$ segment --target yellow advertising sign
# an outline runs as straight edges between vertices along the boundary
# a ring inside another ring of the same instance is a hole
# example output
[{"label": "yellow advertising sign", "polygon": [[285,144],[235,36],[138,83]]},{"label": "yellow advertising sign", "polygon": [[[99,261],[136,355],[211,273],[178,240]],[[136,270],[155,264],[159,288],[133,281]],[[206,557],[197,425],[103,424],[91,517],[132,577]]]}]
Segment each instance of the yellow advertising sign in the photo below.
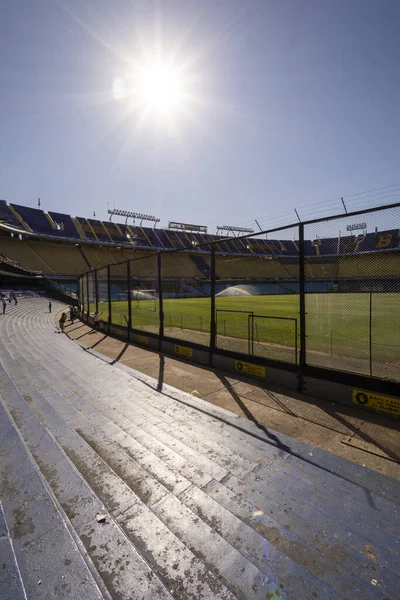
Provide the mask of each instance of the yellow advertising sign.
[{"label": "yellow advertising sign", "polygon": [[352,395],[352,399],[355,404],[359,405],[373,408],[379,411],[389,413],[400,417],[400,399],[384,396],[378,395],[373,393],[357,390],[353,390]]},{"label": "yellow advertising sign", "polygon": [[192,349],[178,345],[174,345],[174,351],[176,355],[187,357],[192,357]]},{"label": "yellow advertising sign", "polygon": [[140,335],[137,335],[136,338],[138,343],[146,345],[148,344],[148,337]]},{"label": "yellow advertising sign", "polygon": [[265,367],[241,361],[235,360],[235,369],[240,372],[243,373],[259,377],[265,377]]}]

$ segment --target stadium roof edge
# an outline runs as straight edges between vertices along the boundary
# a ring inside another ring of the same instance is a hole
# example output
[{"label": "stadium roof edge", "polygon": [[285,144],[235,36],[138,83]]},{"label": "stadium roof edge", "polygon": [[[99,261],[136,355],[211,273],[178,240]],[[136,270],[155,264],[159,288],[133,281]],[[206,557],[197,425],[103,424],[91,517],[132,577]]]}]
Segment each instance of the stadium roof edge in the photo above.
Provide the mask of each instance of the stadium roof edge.
[{"label": "stadium roof edge", "polygon": [[29,236],[31,237],[37,235],[33,232],[30,232],[24,229],[13,226],[1,221],[0,222],[0,229],[2,229],[6,231],[24,235]]}]

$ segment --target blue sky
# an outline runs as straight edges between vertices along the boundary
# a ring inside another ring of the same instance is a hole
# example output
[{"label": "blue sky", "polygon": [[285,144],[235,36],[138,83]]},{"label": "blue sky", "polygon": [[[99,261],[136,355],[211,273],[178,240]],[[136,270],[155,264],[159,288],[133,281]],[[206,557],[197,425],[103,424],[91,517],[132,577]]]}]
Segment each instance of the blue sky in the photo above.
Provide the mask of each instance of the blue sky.
[{"label": "blue sky", "polygon": [[[0,36],[0,198],[35,207],[40,196],[43,209],[61,211],[80,216],[107,218],[107,203],[118,208],[154,214],[166,225],[169,219],[202,224],[243,224],[257,217],[268,228],[268,216],[287,211],[289,223],[293,208],[399,182],[400,142],[400,34],[400,2],[396,0],[163,0],[112,0],[15,0],[3,3]],[[152,114],[145,119],[129,96],[115,100],[112,91],[116,77],[130,85],[134,68],[157,49],[168,59],[172,55],[184,74],[189,100],[173,114],[173,124]]]}]

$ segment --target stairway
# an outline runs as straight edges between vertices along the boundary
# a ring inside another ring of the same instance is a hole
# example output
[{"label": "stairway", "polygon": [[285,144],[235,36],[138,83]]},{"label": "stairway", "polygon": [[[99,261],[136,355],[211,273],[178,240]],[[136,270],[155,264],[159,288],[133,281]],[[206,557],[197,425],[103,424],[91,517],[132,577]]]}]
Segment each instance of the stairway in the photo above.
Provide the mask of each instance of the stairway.
[{"label": "stairway", "polygon": [[[282,600],[397,599],[400,586],[400,483],[275,432],[258,428],[255,424],[170,387],[157,392],[157,382],[133,370],[114,364],[58,332],[44,299],[35,299],[8,306],[0,325],[0,600],[48,598],[135,600],[165,599],[188,600]],[[98,523],[96,514],[105,515],[105,523]],[[63,305],[53,302],[53,313]]]},{"label": "stairway", "polygon": [[212,271],[211,273],[211,268],[210,266],[204,258],[204,257],[199,254],[191,254],[190,257],[191,259],[202,274],[204,276],[209,280],[211,279]]}]

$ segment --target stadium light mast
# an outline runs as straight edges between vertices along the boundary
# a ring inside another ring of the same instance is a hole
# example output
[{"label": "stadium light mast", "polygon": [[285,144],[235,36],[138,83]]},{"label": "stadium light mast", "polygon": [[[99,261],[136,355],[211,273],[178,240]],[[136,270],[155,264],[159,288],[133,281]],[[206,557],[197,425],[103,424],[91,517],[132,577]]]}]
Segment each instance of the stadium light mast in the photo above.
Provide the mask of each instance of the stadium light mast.
[{"label": "stadium light mast", "polygon": [[251,228],[240,227],[230,226],[225,225],[221,226],[217,225],[217,235],[225,231],[229,233],[232,233],[234,237],[237,237],[237,234],[246,233],[254,233],[254,230]]},{"label": "stadium light mast", "polygon": [[156,223],[160,222],[160,219],[150,215],[117,209],[108,209],[108,213],[110,216],[110,222],[112,219],[113,214],[114,215],[126,217],[125,224],[127,224],[129,218],[133,218],[133,225],[136,219],[140,219],[140,227],[143,221],[148,221],[153,222],[155,228]]}]

